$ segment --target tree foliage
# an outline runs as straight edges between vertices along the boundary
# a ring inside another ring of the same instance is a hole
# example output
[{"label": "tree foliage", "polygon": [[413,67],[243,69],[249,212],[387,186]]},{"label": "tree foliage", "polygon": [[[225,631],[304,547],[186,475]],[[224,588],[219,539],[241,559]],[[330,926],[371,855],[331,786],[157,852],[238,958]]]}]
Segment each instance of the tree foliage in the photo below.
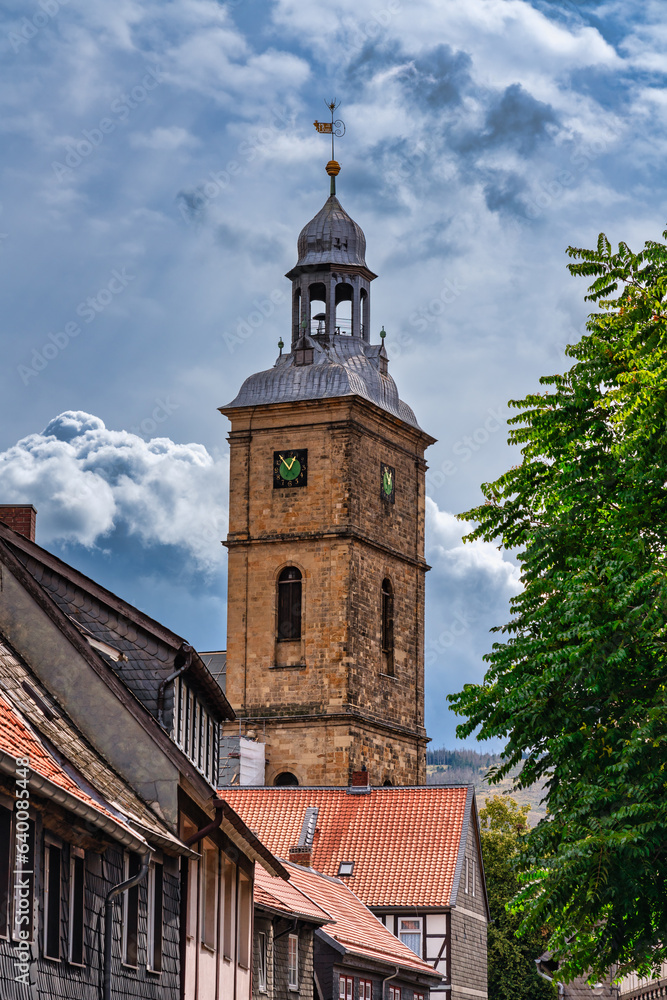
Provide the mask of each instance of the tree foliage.
[{"label": "tree foliage", "polygon": [[519,889],[516,868],[520,844],[527,830],[527,815],[531,806],[520,806],[510,797],[495,795],[487,800],[480,812],[481,837],[486,883],[491,919],[488,930],[488,988],[489,1000],[555,1000],[557,994],[554,986],[538,976],[534,960],[545,951],[547,937],[544,931],[534,932],[519,939],[516,933],[520,923],[519,915],[507,911],[506,906]]},{"label": "tree foliage", "polygon": [[458,728],[459,737],[508,738],[502,764],[491,777],[500,778],[524,757],[519,783],[525,787],[542,778],[547,780],[547,816],[526,837],[522,847],[524,882],[514,904],[522,910],[522,931],[529,934],[548,923],[553,929],[550,944],[566,978],[617,967],[647,972],[667,956],[667,559],[667,245],[650,241],[636,255],[622,242],[616,253],[603,233],[595,251],[569,247],[571,273],[593,279],[586,298],[598,306],[588,319],[586,335],[566,352],[575,362],[568,372],[540,379],[546,391],[509,404],[522,411],[510,420],[510,442],[521,445],[523,460],[493,483],[483,485],[485,504],[460,516],[478,523],[466,540],[482,538],[518,552],[524,589],[512,602],[512,620],[497,629],[506,639],[493,644],[484,681],[450,697],[456,712],[467,718]]}]

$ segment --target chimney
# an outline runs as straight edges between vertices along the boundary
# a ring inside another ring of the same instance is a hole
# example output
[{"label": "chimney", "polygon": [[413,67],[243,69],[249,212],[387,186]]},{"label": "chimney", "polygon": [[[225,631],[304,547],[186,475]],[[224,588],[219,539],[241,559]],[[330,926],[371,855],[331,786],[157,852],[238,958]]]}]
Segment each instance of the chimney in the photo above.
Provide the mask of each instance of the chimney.
[{"label": "chimney", "polygon": [[369,775],[364,764],[360,770],[351,772],[350,777],[350,784],[347,789],[347,794],[370,794],[371,790],[369,783]]},{"label": "chimney", "polygon": [[34,542],[35,538],[36,517],[37,511],[31,504],[20,505],[16,505],[0,505],[0,520],[16,532]]},{"label": "chimney", "polygon": [[306,867],[311,867],[312,853],[312,849],[310,846],[302,845],[289,848],[289,860],[294,863]]}]

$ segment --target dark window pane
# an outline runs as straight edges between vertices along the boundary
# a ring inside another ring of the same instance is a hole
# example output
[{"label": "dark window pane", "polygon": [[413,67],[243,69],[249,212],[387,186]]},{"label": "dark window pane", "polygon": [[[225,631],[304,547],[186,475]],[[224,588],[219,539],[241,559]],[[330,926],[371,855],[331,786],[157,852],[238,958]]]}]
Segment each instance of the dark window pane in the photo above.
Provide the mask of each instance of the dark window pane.
[{"label": "dark window pane", "polygon": [[72,877],[70,888],[71,895],[70,918],[70,962],[77,964],[84,964],[84,859],[78,856],[73,858],[71,867]]},{"label": "dark window pane", "polygon": [[278,640],[296,640],[301,638],[301,615],[302,593],[301,572],[295,567],[288,567],[280,573],[278,585]]},{"label": "dark window pane", "polygon": [[384,579],[382,585],[382,652],[387,656],[387,666],[390,668],[388,672],[392,672],[393,666],[394,638],[394,599],[393,590],[390,580]]},{"label": "dark window pane", "polygon": [[49,957],[56,959],[60,958],[60,919],[61,887],[61,849],[53,845],[46,845],[46,852],[48,868],[46,881],[47,897],[45,911],[45,954]]},{"label": "dark window pane", "polygon": [[[139,885],[135,886],[126,891],[125,953],[124,960],[126,964],[133,966],[138,965],[138,949],[137,945],[138,929]],[[138,874],[140,867],[140,857],[136,854],[130,852],[127,877],[131,878]]]}]

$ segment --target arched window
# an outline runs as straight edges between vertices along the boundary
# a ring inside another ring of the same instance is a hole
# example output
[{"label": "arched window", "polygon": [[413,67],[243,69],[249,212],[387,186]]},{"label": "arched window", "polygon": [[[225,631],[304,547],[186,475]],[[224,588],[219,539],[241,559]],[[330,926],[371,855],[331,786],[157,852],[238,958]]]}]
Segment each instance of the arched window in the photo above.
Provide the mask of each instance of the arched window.
[{"label": "arched window", "polygon": [[294,566],[284,568],[278,577],[278,620],[277,637],[278,641],[293,641],[301,638],[302,579],[301,572]]},{"label": "arched window", "polygon": [[382,589],[381,622],[382,630],[381,639],[383,666],[385,673],[394,675],[394,599],[393,588],[390,580],[386,577],[382,582]]},{"label": "arched window", "polygon": [[274,786],[282,787],[289,786],[298,786],[299,782],[296,776],[292,772],[285,771],[277,775],[274,782]]},{"label": "arched window", "polygon": [[336,334],[350,335],[352,332],[352,309],[353,289],[352,285],[345,282],[341,282],[336,285],[335,292],[335,308],[336,312],[335,325],[335,330]]}]

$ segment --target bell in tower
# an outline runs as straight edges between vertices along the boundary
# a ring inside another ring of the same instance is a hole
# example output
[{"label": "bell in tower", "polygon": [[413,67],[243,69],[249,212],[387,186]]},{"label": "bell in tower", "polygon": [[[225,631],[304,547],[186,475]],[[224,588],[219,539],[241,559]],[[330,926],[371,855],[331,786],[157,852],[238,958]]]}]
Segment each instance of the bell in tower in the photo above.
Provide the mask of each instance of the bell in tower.
[{"label": "bell in tower", "polygon": [[370,285],[376,276],[367,266],[365,234],[336,198],[335,180],[340,168],[333,157],[327,166],[332,191],[320,210],[298,235],[296,265],[286,274],[292,285],[291,350],[280,354],[272,368],[247,377],[235,399],[220,410],[231,420],[228,600],[227,694],[243,726],[266,734],[267,784],[348,785],[352,773],[366,767],[371,784],[425,784],[424,675],[424,558],[425,448],[435,440],[420,428],[411,408],[401,400],[390,373],[382,334],[379,344],[371,344]]}]

